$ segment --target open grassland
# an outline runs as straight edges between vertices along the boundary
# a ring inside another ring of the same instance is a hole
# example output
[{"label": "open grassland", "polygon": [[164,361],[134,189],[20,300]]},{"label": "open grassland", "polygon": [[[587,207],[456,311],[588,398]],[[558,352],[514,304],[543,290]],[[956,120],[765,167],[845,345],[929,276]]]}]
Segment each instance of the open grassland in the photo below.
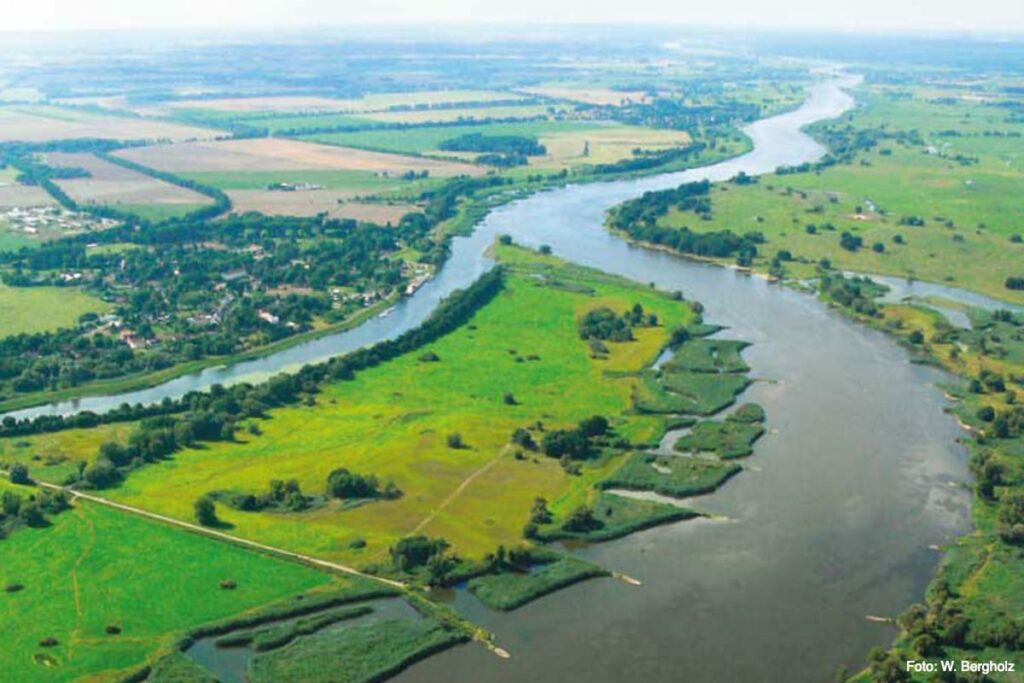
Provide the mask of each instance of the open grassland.
[{"label": "open grassland", "polygon": [[77,471],[79,464],[88,462],[105,441],[121,441],[127,439],[132,429],[131,425],[121,423],[98,426],[94,428],[57,433],[40,434],[13,439],[0,439],[0,461],[7,463],[20,463],[29,467],[34,477],[50,483],[61,484],[69,474]]},{"label": "open grassland", "polygon": [[[970,101],[948,104],[874,94],[866,99],[868,104],[845,117],[858,128],[886,125],[889,131],[919,130],[924,139],[924,145],[907,145],[884,139],[877,148],[858,153],[854,162],[814,172],[764,176],[756,185],[721,184],[712,191],[712,220],[704,220],[691,213],[672,212],[663,219],[663,225],[688,227],[697,231],[731,230],[736,233],[760,230],[768,241],[760,247],[762,267],[781,250],[789,251],[800,263],[783,264],[792,275],[806,276],[820,259],[829,259],[834,266],[846,269],[912,277],[970,289],[1009,301],[1024,302],[1024,294],[1005,289],[1005,278],[1024,274],[1024,245],[1010,241],[1013,235],[1024,234],[1024,207],[1017,199],[1024,190],[1024,138],[983,135],[983,131],[1024,132],[1022,124],[1005,123],[1005,112]],[[840,247],[840,236],[844,231],[861,238],[864,244],[854,252]],[[976,157],[978,162],[963,165],[956,156]],[[905,225],[913,217],[922,219],[923,225]],[[940,136],[946,130],[961,132],[962,136]],[[877,242],[885,251],[874,251]]]},{"label": "open grassland", "polygon": [[16,334],[43,332],[76,325],[80,315],[91,312],[102,313],[112,309],[109,304],[74,287],[11,287],[0,283],[0,337]]},{"label": "open grassland", "polygon": [[465,163],[413,157],[292,140],[268,138],[201,143],[189,143],[141,147],[122,150],[117,155],[159,170],[174,172],[287,171],[359,171],[388,176],[399,176],[410,171],[418,173],[425,171],[431,176],[442,177],[461,175],[481,175],[485,169]]},{"label": "open grassland", "polygon": [[[387,558],[387,548],[402,537],[419,533],[446,538],[461,555],[472,557],[518,543],[535,496],[545,496],[554,512],[563,514],[593,496],[592,484],[614,469],[620,458],[607,457],[585,464],[579,477],[568,474],[555,459],[533,453],[519,460],[509,442],[513,430],[542,421],[545,429],[568,427],[593,414],[608,415],[618,436],[645,444],[657,438],[663,425],[659,417],[627,415],[636,377],[629,374],[652,362],[667,340],[669,329],[692,320],[689,307],[656,291],[513,248],[500,248],[501,257],[512,263],[506,289],[462,328],[419,351],[358,374],[355,380],[326,386],[314,405],[277,410],[260,423],[261,436],[241,435],[237,443],[214,443],[177,453],[171,461],[141,468],[108,495],[118,501],[189,520],[194,500],[203,493],[216,490],[265,491],[270,479],[296,479],[308,494],[322,493],[328,474],[338,466],[393,482],[404,494],[398,498],[344,509],[334,503],[297,514],[245,513],[218,506],[218,514],[238,535],[327,558],[362,564]],[[576,319],[594,307],[607,306],[621,313],[636,303],[658,316],[660,326],[637,328],[635,342],[611,343],[607,359],[592,359],[586,342],[579,339]],[[65,441],[84,432],[74,430],[55,435],[39,454],[45,456],[48,448],[76,450]],[[448,447],[447,436],[460,433],[465,447]],[[418,360],[426,352],[437,354],[437,363]],[[84,445],[80,457],[93,457],[96,451]],[[504,393],[513,394],[515,405],[506,404]],[[351,547],[359,538],[366,542],[365,548]]]},{"label": "open grassland", "polygon": [[346,201],[345,194],[337,191],[325,190],[280,191],[262,190],[237,190],[228,192],[235,213],[244,213],[254,211],[270,215],[297,216],[313,216],[323,213],[332,218],[347,218],[381,224],[396,224],[407,213],[420,211],[420,207],[412,204],[400,202],[393,203]]},{"label": "open grassland", "polygon": [[40,106],[13,105],[0,108],[0,141],[24,141],[35,142],[81,138],[106,138],[122,140],[144,139],[148,140],[167,139],[175,140],[212,138],[223,133],[207,128],[134,117],[112,116],[53,106]]},{"label": "open grassland", "polygon": [[[71,510],[56,516],[48,529],[22,529],[0,543],[0,585],[19,583],[25,587],[18,592],[0,594],[0,617],[5,625],[5,646],[0,652],[0,678],[6,681],[67,681],[99,671],[134,669],[159,650],[168,648],[176,636],[191,626],[233,615],[304,590],[332,582],[329,576],[298,565],[286,563],[81,501]],[[235,590],[220,589],[220,581],[235,581]],[[90,677],[94,681],[119,680],[118,675]],[[53,647],[39,647],[40,640],[57,639]],[[108,634],[108,626],[121,628],[120,634]]]},{"label": "open grassland", "polygon": [[210,203],[209,198],[191,190],[168,183],[138,172],[109,162],[90,154],[78,153],[51,153],[46,155],[47,164],[57,167],[83,168],[90,173],[91,177],[69,179],[56,181],[60,188],[80,204],[110,205],[126,211],[133,207],[143,211],[150,211],[158,215],[163,207],[176,207],[162,210],[172,213],[179,211],[184,212]]}]

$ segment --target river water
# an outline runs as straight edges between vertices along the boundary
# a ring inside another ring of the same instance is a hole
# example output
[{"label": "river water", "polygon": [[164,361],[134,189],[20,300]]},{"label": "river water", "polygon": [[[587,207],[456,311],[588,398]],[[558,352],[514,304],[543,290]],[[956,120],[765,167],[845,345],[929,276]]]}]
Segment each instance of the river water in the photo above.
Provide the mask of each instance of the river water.
[{"label": "river water", "polygon": [[116,397],[90,398],[20,412],[20,416],[85,409],[101,411],[125,402],[150,402],[221,382],[252,380],[396,335],[422,322],[442,296],[469,283],[493,265],[483,254],[496,235],[506,233],[526,245],[548,244],[561,257],[683,293],[705,304],[707,320],[729,326],[726,336],[753,343],[744,355],[758,380],[743,398],[766,406],[769,433],[759,441],[746,471],[716,493],[693,503],[723,518],[670,525],[577,551],[584,557],[642,580],[641,589],[612,579],[591,580],[507,614],[490,612],[462,591],[453,600],[461,613],[494,632],[513,658],[501,661],[477,645],[462,646],[418,664],[398,678],[405,683],[532,681],[608,683],[633,680],[707,682],[757,681],[818,682],[831,679],[838,665],[860,668],[869,647],[891,641],[893,630],[864,619],[868,615],[893,615],[920,598],[940,556],[929,547],[968,531],[969,495],[955,484],[966,479],[965,453],[955,442],[958,430],[935,383],[946,379],[938,370],[910,364],[904,351],[884,335],[852,323],[809,296],[733,271],[631,246],[601,227],[606,209],[643,192],[703,178],[722,181],[741,171],[756,174],[818,158],[825,150],[799,129],[808,123],[840,114],[854,103],[835,80],[813,88],[807,103],[792,112],[754,123],[746,129],[756,146],[749,154],[705,168],[635,180],[573,186],[543,192],[492,210],[471,236],[454,240],[452,257],[435,278],[384,318],[374,319],[352,331],[299,346],[267,358],[200,372],[155,388]]}]

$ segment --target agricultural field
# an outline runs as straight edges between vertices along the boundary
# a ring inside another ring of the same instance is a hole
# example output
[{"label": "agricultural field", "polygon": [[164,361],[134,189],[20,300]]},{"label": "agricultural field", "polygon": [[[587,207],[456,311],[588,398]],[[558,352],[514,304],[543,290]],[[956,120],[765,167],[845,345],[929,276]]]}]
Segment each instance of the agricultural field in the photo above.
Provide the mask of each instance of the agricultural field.
[{"label": "agricultural field", "polygon": [[[241,512],[218,504],[217,515],[239,536],[336,560],[364,564],[381,561],[398,538],[419,534],[445,538],[459,555],[478,558],[498,546],[518,544],[535,496],[545,496],[555,514],[565,514],[593,496],[592,484],[620,464],[615,457],[585,463],[579,475],[568,474],[555,459],[532,453],[521,460],[509,443],[512,432],[542,420],[546,430],[569,425],[592,414],[609,415],[615,435],[640,443],[651,443],[662,432],[661,418],[627,415],[636,378],[627,374],[650,364],[667,341],[667,331],[692,319],[690,308],[656,291],[504,246],[498,255],[511,263],[506,288],[464,326],[419,351],[358,374],[354,380],[326,386],[314,405],[279,409],[257,423],[260,435],[240,434],[236,443],[213,443],[178,453],[169,461],[139,469],[105,495],[120,502],[191,520],[196,496],[212,491],[264,491],[271,479],[296,479],[303,491],[314,495],[324,490],[328,473],[341,466],[394,484],[402,495],[354,507],[332,503],[293,514]],[[623,312],[637,303],[658,317],[658,326],[635,328],[635,342],[609,343],[610,353],[594,359],[577,331],[577,318],[597,306]],[[21,447],[44,456],[50,447],[73,452],[72,459],[95,457],[95,449],[67,445],[90,429],[57,433],[45,445]],[[4,454],[14,452],[14,443],[3,441]],[[47,468],[37,467],[36,476],[50,478]],[[458,433],[459,447],[451,447],[449,436]]]},{"label": "agricultural field", "polygon": [[191,190],[177,186],[107,161],[90,154],[68,153],[50,153],[46,155],[47,163],[55,167],[84,168],[92,177],[66,179],[55,182],[79,205],[93,205],[110,206],[127,211],[135,210],[156,218],[178,215],[210,203],[209,198]]},{"label": "agricultural field", "polygon": [[443,142],[463,135],[475,133],[490,136],[517,136],[534,138],[547,149],[547,154],[529,158],[530,166],[557,170],[573,166],[614,162],[632,158],[634,149],[662,150],[689,144],[690,136],[683,131],[663,130],[610,123],[599,123],[576,121],[531,121],[527,122],[498,123],[470,126],[427,127],[392,130],[371,130],[348,133],[329,133],[312,135],[307,139],[327,143],[385,150],[400,153],[450,157],[453,153],[439,150]]},{"label": "agricultural field", "polygon": [[412,204],[399,202],[391,203],[350,201],[346,199],[346,193],[333,190],[317,189],[292,191],[260,190],[234,190],[228,192],[235,214],[256,211],[268,215],[293,216],[315,216],[322,213],[331,218],[346,218],[375,223],[380,225],[395,224],[407,213],[420,211],[422,207]]},{"label": "agricultural field", "polygon": [[135,117],[121,117],[47,105],[11,105],[0,107],[0,142],[13,141],[35,142],[81,138],[108,138],[120,140],[161,140],[209,139],[224,134],[213,129]]},{"label": "agricultural field", "polygon": [[13,288],[0,282],[0,338],[16,334],[30,334],[77,326],[79,317],[86,313],[103,313],[111,310],[112,306],[92,295],[75,288],[53,287]]},{"label": "agricultural field", "polygon": [[463,103],[478,103],[525,99],[521,96],[505,92],[482,90],[454,89],[446,90],[368,94],[360,98],[342,99],[313,96],[275,96],[208,99],[182,99],[168,102],[157,108],[147,108],[138,111],[148,113],[175,110],[232,113],[263,113],[320,111],[363,112],[384,111],[395,108],[425,107]]},{"label": "agricultural field", "polygon": [[[0,585],[22,584],[22,590],[1,594],[0,617],[5,624],[7,644],[0,652],[0,678],[11,681],[66,681],[100,672],[133,670],[160,650],[169,651],[172,643],[185,630],[212,620],[222,619],[311,588],[344,582],[303,566],[274,559],[89,503],[78,502],[73,508],[53,517],[51,527],[20,530],[1,542],[4,560],[0,565]],[[121,677],[113,672],[89,680],[114,681]],[[50,648],[38,645],[47,638],[57,641]],[[236,588],[225,591],[220,583],[232,581]],[[141,561],[143,556],[166,561]]]},{"label": "agricultural field", "polygon": [[[661,219],[662,225],[705,231],[761,232],[767,240],[760,248],[762,268],[780,251],[789,252],[797,261],[783,264],[794,277],[811,274],[817,261],[827,258],[834,266],[863,272],[896,275],[949,284],[1013,302],[1024,302],[1024,294],[1005,288],[1006,278],[1022,276],[1024,210],[1016,198],[1024,189],[1024,128],[1018,123],[1007,123],[1005,111],[973,99],[936,100],[916,94],[869,91],[862,94],[865,104],[823,130],[851,125],[857,130],[874,130],[902,138],[882,138],[871,148],[858,150],[853,160],[813,172],[766,175],[753,185],[720,184],[712,190],[710,221],[689,212],[674,210]],[[843,232],[861,239],[861,246],[851,250],[840,245]],[[921,141],[906,141],[915,130]]]},{"label": "agricultural field", "polygon": [[175,144],[131,148],[117,152],[118,156],[158,170],[180,173],[242,172],[321,171],[369,172],[384,177],[426,172],[432,177],[447,177],[461,175],[482,175],[485,169],[464,163],[414,157],[285,139],[265,138],[255,139]]},{"label": "agricultural field", "polygon": [[596,86],[588,86],[575,83],[566,83],[560,84],[555,83],[536,87],[525,88],[519,91],[532,96],[540,96],[556,100],[564,100],[592,105],[605,106],[618,106],[632,102],[648,102],[650,98],[648,93],[636,90],[618,90],[607,87]]}]

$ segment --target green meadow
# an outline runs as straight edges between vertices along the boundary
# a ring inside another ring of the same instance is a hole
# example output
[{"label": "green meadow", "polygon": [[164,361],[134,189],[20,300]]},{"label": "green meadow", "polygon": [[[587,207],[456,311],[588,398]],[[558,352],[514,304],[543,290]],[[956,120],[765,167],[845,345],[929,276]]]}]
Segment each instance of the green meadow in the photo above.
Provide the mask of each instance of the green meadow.
[{"label": "green meadow", "polygon": [[[317,571],[263,556],[90,503],[78,502],[73,509],[53,517],[51,526],[41,529],[21,529],[0,543],[0,585],[23,584],[22,591],[0,593],[0,620],[5,626],[5,646],[0,652],[0,681],[65,681],[102,671],[134,669],[159,650],[165,649],[188,628],[236,614],[307,589],[342,582]],[[119,681],[119,674],[90,676],[93,681]],[[222,590],[220,581],[235,581],[235,590]],[[56,639],[56,645],[41,648],[39,642],[48,638]],[[110,634],[107,627],[117,627],[121,633]]]},{"label": "green meadow", "polygon": [[[308,495],[323,494],[328,474],[340,466],[396,484],[401,497],[354,506],[334,502],[300,513],[242,512],[218,505],[218,515],[237,535],[321,557],[358,564],[376,563],[387,557],[387,548],[403,537],[418,534],[445,538],[460,555],[477,558],[499,546],[519,544],[535,496],[544,496],[555,514],[563,514],[594,496],[593,484],[611,472],[622,458],[611,455],[586,462],[577,476],[566,472],[557,460],[532,451],[520,457],[508,441],[519,427],[567,428],[596,413],[608,417],[616,437],[647,444],[659,436],[664,425],[661,417],[631,414],[631,400],[637,380],[635,373],[653,361],[668,340],[668,331],[694,319],[690,307],[655,290],[512,247],[499,247],[498,257],[510,265],[505,289],[463,327],[420,350],[358,374],[354,380],[328,385],[317,397],[316,405],[278,409],[259,422],[259,436],[243,431],[235,443],[211,443],[175,454],[171,460],[136,470],[118,487],[103,493],[116,501],[191,521],[195,498],[206,492],[224,490],[262,492],[272,479],[296,479]],[[26,461],[40,476],[50,476],[41,463],[56,453],[71,461],[92,458],[103,440],[122,438],[115,427],[106,431],[74,430],[28,439],[0,441],[4,456]],[[608,357],[592,358],[587,343],[579,338],[576,320],[589,310],[605,306],[622,313],[638,303],[659,317],[659,326],[635,328],[635,341],[609,344]],[[459,433],[463,447],[449,447],[448,436]],[[420,360],[427,353],[437,356],[436,363]]]},{"label": "green meadow", "polygon": [[81,315],[91,312],[104,313],[111,309],[110,305],[76,287],[11,287],[0,283],[0,337],[23,333],[29,334],[76,326]]},{"label": "green meadow", "polygon": [[[763,268],[781,249],[790,252],[797,262],[783,264],[792,276],[807,276],[820,259],[829,259],[836,268],[912,277],[965,288],[1014,302],[1024,302],[1024,294],[1004,288],[1006,277],[1024,275],[1024,244],[1010,242],[1013,235],[1024,234],[1024,207],[1018,199],[1024,187],[1024,138],[1005,135],[1022,132],[1020,124],[1006,123],[1003,110],[967,100],[943,105],[917,92],[910,98],[872,91],[861,96],[865,104],[840,119],[858,129],[881,127],[888,132],[919,131],[924,145],[908,145],[895,140],[881,140],[876,148],[856,153],[854,163],[834,166],[821,171],[763,176],[758,183],[747,185],[720,183],[711,191],[712,220],[704,220],[691,213],[672,212],[663,219],[664,225],[688,227],[701,232],[727,229],[737,233],[760,231],[768,241],[759,247],[761,258],[754,264]],[[840,235],[845,231],[862,238],[864,246],[853,252],[840,247]],[[922,218],[924,225],[900,224],[910,217]],[[961,164],[959,157],[976,158],[977,163]],[[884,251],[874,251],[876,242],[884,247]]]},{"label": "green meadow", "polygon": [[478,133],[491,136],[508,135],[538,137],[560,133],[568,133],[602,128],[593,124],[577,122],[537,121],[524,121],[460,126],[432,126],[397,129],[368,130],[355,132],[316,134],[303,138],[319,142],[359,148],[417,154],[437,150],[443,141],[467,134]]}]

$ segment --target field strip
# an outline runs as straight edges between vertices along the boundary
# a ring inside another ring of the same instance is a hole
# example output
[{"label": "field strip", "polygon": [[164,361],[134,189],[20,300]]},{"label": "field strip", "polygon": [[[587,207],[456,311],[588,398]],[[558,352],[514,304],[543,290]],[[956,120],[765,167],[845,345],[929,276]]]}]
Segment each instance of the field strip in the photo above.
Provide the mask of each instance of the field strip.
[{"label": "field strip", "polygon": [[477,478],[488,470],[498,462],[507,452],[510,446],[506,445],[499,453],[497,457],[493,459],[477,470],[469,475],[449,496],[445,498],[435,510],[417,525],[414,529],[409,532],[409,536],[415,535],[431,522],[456,498]]},{"label": "field strip", "polygon": [[398,581],[368,574],[349,566],[331,562],[325,560],[233,536],[229,534],[118,503],[96,496],[46,482],[36,481],[39,486],[55,490],[65,491],[75,497],[125,512],[184,529],[188,531],[302,563],[357,576],[392,586],[403,590],[407,588],[406,584]]}]

